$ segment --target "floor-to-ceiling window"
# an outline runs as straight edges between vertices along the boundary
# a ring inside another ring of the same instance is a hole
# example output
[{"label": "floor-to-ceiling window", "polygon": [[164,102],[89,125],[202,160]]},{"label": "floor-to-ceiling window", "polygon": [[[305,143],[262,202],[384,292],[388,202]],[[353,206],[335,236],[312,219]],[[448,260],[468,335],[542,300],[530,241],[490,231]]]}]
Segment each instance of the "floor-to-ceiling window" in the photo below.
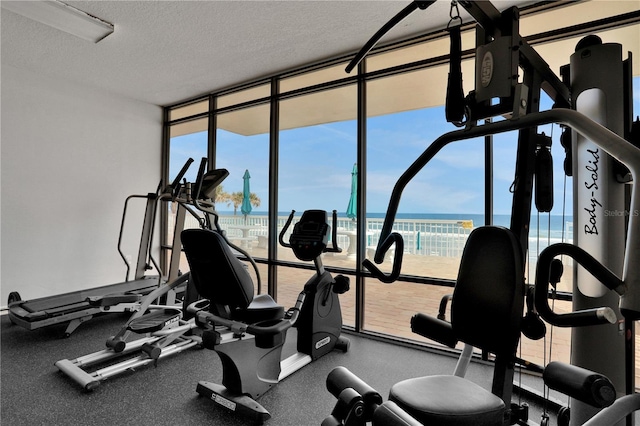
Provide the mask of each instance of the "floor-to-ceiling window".
[{"label": "floor-to-ceiling window", "polygon": [[[219,214],[219,225],[224,230],[229,241],[255,258],[266,258],[269,233],[268,220],[269,188],[269,104],[261,104],[216,114],[215,155],[215,168],[224,168],[230,173],[219,188],[215,202],[216,208]],[[251,268],[256,292],[266,292],[267,267],[265,263],[258,263],[259,276],[256,276]],[[227,100],[223,97],[218,104],[225,105]]]},{"label": "floor-to-ceiling window", "polygon": [[[174,181],[189,159],[193,160],[182,179],[192,183],[196,181],[199,159],[207,157],[208,147],[208,116],[201,117],[207,113],[209,106],[206,100],[188,104],[188,105],[169,111],[169,120],[173,122],[168,128],[169,155],[166,161],[165,181],[161,185],[165,187]],[[166,217],[167,226],[165,230],[166,236],[163,254],[165,273],[169,274],[168,268],[177,266],[170,261],[174,249],[180,249],[180,247],[173,247],[175,229],[198,227],[198,221],[190,215],[185,215],[183,223],[177,223],[178,204],[167,200],[161,203],[162,212]],[[188,265],[184,256],[180,256],[177,265],[180,272],[188,272]]]},{"label": "floor-to-ceiling window", "polygon": [[[354,202],[356,194],[352,192],[353,180],[357,178],[357,144],[356,111],[357,107],[356,86],[352,84],[333,88],[329,88],[300,96],[283,99],[279,105],[278,217],[278,230],[280,232],[288,215],[295,209],[297,221],[304,210],[319,209],[327,212],[329,223],[336,228],[337,241],[332,239],[329,243],[330,248],[336,245],[342,252],[327,252],[321,256],[321,263],[327,267],[345,268],[352,271],[356,269],[356,246],[357,224],[354,210],[348,212],[349,204]],[[308,279],[315,273],[312,269],[298,269],[301,263],[311,268],[314,264],[296,259],[291,249],[279,246],[277,258],[281,261],[296,263],[298,267],[278,266],[278,300],[286,305],[292,305]],[[354,291],[340,295],[344,324],[355,325]],[[337,217],[336,224],[332,222],[334,209]],[[292,83],[285,80],[282,84],[286,87]],[[287,242],[289,233],[284,237]]]},{"label": "floor-to-ceiling window", "polygon": [[[222,197],[215,203],[229,238],[247,249],[260,261],[263,280],[268,276],[277,281],[275,297],[285,306],[292,305],[296,295],[313,272],[311,263],[296,260],[290,250],[276,245],[276,252],[269,253],[269,243],[278,237],[269,230],[280,231],[290,211],[295,209],[297,217],[306,209],[338,210],[338,243],[344,250],[339,254],[323,254],[322,261],[332,272],[350,275],[353,289],[341,297],[346,324],[365,332],[374,332],[420,340],[410,331],[409,318],[416,312],[436,314],[442,296],[451,292],[466,238],[472,229],[487,223],[510,226],[518,135],[514,132],[492,136],[491,140],[473,139],[452,143],[442,149],[407,186],[400,202],[393,228],[401,233],[405,244],[401,279],[392,285],[381,283],[355,262],[359,257],[372,259],[393,187],[404,171],[440,135],[461,129],[445,122],[444,106],[449,41],[445,34],[436,32],[423,39],[416,39],[372,51],[363,66],[364,74],[344,74],[347,57],[295,70],[254,83],[245,88],[205,96],[191,105],[201,105],[203,109],[178,114],[180,106],[171,110],[170,167],[174,170],[182,149],[198,136],[200,143],[192,156],[211,155],[216,167],[227,168],[231,174],[223,184]],[[538,252],[551,243],[571,240],[573,231],[571,178],[563,174],[564,150],[560,143],[561,127],[545,125],[537,130],[551,138],[555,198],[552,211],[539,213],[532,204],[529,231],[527,281],[533,283]],[[549,14],[562,13],[566,20],[559,24],[545,14],[521,16],[521,34],[530,37],[535,48],[557,74],[587,30],[572,29],[569,37],[545,32],[607,17],[601,14],[581,18],[578,10],[589,9],[589,1],[559,8]],[[620,42],[638,58],[638,23],[597,32],[605,42]],[[353,176],[363,183],[364,211],[351,218],[348,213]],[[544,342],[523,341],[523,357],[542,363]],[[240,203],[246,170],[250,176],[251,212],[244,215]],[[473,90],[473,59],[468,54],[463,64],[464,92]],[[570,260],[565,259],[565,273],[558,289],[569,299],[573,284]],[[608,17],[630,12],[628,2],[609,2]],[[474,44],[473,30],[463,32],[462,48],[469,53]],[[201,130],[184,132],[178,127],[200,122]],[[208,134],[209,118],[197,115],[207,111],[216,128],[215,134]],[[556,331],[556,340],[566,347],[569,338]],[[388,274],[393,253],[379,267]],[[540,110],[552,108],[550,99],[542,97]],[[555,310],[570,309],[570,302],[557,302]],[[635,77],[635,112],[639,111],[637,89],[640,83]],[[358,116],[363,99],[365,116]],[[275,228],[268,218],[278,218]],[[270,213],[271,200],[277,200]]]},{"label": "floor-to-ceiling window", "polygon": [[[367,217],[371,241],[366,257],[372,260],[390,204],[397,210],[392,230],[402,236],[404,245],[402,257],[402,274],[412,279],[403,279],[391,285],[382,283],[374,277],[365,278],[364,329],[385,334],[393,334],[412,339],[422,339],[410,331],[410,319],[417,311],[437,316],[441,298],[451,292],[451,283],[456,277],[466,239],[473,228],[484,224],[485,186],[484,144],[482,139],[462,140],[444,146],[425,164],[420,164],[420,168],[399,193],[395,187],[397,181],[440,136],[458,128],[446,122],[443,106],[444,90],[424,82],[435,81],[445,70],[443,65],[406,73],[402,73],[371,80],[367,85]],[[371,59],[375,70],[384,62],[394,65],[397,55],[407,56],[407,51],[385,53]],[[390,273],[397,254],[396,247],[392,246],[378,267],[385,273]],[[444,285],[431,285],[414,277],[428,277],[433,281]],[[387,100],[389,92],[400,94],[391,104]],[[420,49],[428,51],[432,43],[426,43]]]}]

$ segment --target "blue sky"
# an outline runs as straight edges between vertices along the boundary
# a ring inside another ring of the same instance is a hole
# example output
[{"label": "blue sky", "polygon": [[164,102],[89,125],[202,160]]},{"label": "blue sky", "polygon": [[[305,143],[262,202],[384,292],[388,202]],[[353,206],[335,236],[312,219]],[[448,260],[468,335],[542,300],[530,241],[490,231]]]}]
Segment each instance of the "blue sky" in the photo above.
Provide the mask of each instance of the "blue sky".
[{"label": "blue sky", "polygon": [[[351,171],[356,158],[356,121],[347,121],[282,131],[280,135],[280,172],[279,211],[302,210],[316,208],[346,212],[351,186]],[[368,151],[367,208],[369,212],[382,213],[386,211],[392,189],[400,175],[438,136],[457,129],[445,121],[444,111],[441,107],[368,118],[367,130]],[[483,213],[484,164],[482,139],[451,143],[440,151],[406,188],[403,194],[399,212],[410,213]],[[231,174],[223,184],[227,192],[242,191],[244,169],[249,169],[251,176],[251,190],[261,198],[262,204],[255,211],[266,211],[268,203],[268,135],[242,136],[219,129],[218,136],[217,166],[227,168]],[[510,214],[512,194],[508,191],[514,177],[515,149],[518,137],[514,132],[495,136],[494,147],[494,210],[496,214]],[[199,159],[206,154],[206,132],[172,138],[171,172],[175,174],[186,158],[190,156],[197,160],[186,177],[194,181]],[[564,151],[559,142],[561,130],[558,126],[546,126],[540,130],[553,137],[554,179],[555,205],[552,214],[561,215],[564,182],[563,165]],[[634,78],[634,109],[636,116],[640,110],[640,78]],[[571,200],[571,178],[566,183],[566,200]],[[542,104],[542,109],[550,109],[550,101]],[[217,206],[220,211],[232,209],[225,206]]]},{"label": "blue sky", "polygon": [[[281,134],[279,211],[319,208],[344,212],[348,203],[351,187],[351,171],[356,158],[355,139],[355,122],[340,122],[286,131]],[[482,140],[471,140],[449,144],[408,185],[403,194],[400,211],[408,213],[483,213],[484,164]],[[440,135],[455,128],[443,121],[438,125],[436,117],[443,111],[439,110],[413,111],[370,119],[368,131],[368,182],[367,205],[370,212],[385,212],[395,182],[412,162]],[[242,191],[242,178],[245,169],[249,169],[251,176],[251,188],[263,201],[262,205],[254,210],[266,210],[268,197],[268,137],[264,135],[245,137],[222,131],[218,133],[219,146],[216,166],[227,168],[231,174],[223,184],[227,192]],[[498,137],[495,144],[496,161],[494,173],[496,197],[495,203],[496,213],[508,214],[510,210],[510,196],[508,189],[513,181],[516,134]],[[197,160],[206,152],[206,133],[183,136],[172,144],[172,172],[176,172],[186,156],[191,155]],[[197,168],[196,161],[186,178],[194,181]],[[228,210],[223,206],[218,206],[218,210]]]}]

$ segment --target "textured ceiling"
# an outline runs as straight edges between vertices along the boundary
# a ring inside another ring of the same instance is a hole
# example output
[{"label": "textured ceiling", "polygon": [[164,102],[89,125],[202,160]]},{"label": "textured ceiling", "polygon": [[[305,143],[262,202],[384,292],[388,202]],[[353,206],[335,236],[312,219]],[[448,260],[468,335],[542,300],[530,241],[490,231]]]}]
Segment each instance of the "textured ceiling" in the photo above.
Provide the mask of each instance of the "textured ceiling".
[{"label": "textured ceiling", "polygon": [[[355,52],[388,20],[407,5],[409,1],[234,1],[67,1],[70,5],[114,24],[115,32],[98,43],[94,44],[1,8],[1,64],[79,83],[155,105],[168,105],[206,93],[335,56]],[[449,0],[440,0],[426,12],[416,11],[383,38],[382,43],[441,28],[449,21]],[[515,1],[493,1],[500,10],[514,4],[533,3]]]}]

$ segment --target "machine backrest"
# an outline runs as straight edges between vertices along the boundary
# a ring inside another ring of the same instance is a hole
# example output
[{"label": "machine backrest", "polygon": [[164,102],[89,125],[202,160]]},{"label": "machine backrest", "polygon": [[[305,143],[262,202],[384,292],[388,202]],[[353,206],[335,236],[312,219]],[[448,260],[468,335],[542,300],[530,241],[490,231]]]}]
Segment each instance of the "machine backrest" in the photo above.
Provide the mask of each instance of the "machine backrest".
[{"label": "machine backrest", "polygon": [[453,293],[451,309],[451,320],[454,333],[459,340],[500,356],[514,356],[519,340],[524,303],[524,293],[525,289],[522,257],[520,245],[514,234],[507,228],[491,226],[476,228],[469,236],[463,252],[456,285]]},{"label": "machine backrest", "polygon": [[188,229],[181,233],[182,244],[190,267],[191,277],[200,295],[211,300],[212,304],[228,306],[230,310],[241,309],[246,309],[253,299],[254,293],[253,282],[249,273],[242,262],[234,254],[222,235],[215,231],[202,229]]}]

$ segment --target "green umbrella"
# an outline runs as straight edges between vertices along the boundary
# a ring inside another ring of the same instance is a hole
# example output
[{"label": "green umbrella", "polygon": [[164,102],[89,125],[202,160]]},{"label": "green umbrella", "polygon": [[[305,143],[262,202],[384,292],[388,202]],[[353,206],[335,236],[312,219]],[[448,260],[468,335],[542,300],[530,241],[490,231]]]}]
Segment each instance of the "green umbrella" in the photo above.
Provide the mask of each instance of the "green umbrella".
[{"label": "green umbrella", "polygon": [[351,191],[349,202],[346,213],[347,217],[355,221],[357,214],[357,173],[358,173],[357,169],[357,165],[355,162],[352,170]]},{"label": "green umbrella", "polygon": [[243,187],[243,198],[241,206],[241,211],[246,220],[246,216],[251,213],[252,209],[250,198],[250,182],[249,184],[250,176],[248,170],[245,170],[243,177],[244,182]]}]

